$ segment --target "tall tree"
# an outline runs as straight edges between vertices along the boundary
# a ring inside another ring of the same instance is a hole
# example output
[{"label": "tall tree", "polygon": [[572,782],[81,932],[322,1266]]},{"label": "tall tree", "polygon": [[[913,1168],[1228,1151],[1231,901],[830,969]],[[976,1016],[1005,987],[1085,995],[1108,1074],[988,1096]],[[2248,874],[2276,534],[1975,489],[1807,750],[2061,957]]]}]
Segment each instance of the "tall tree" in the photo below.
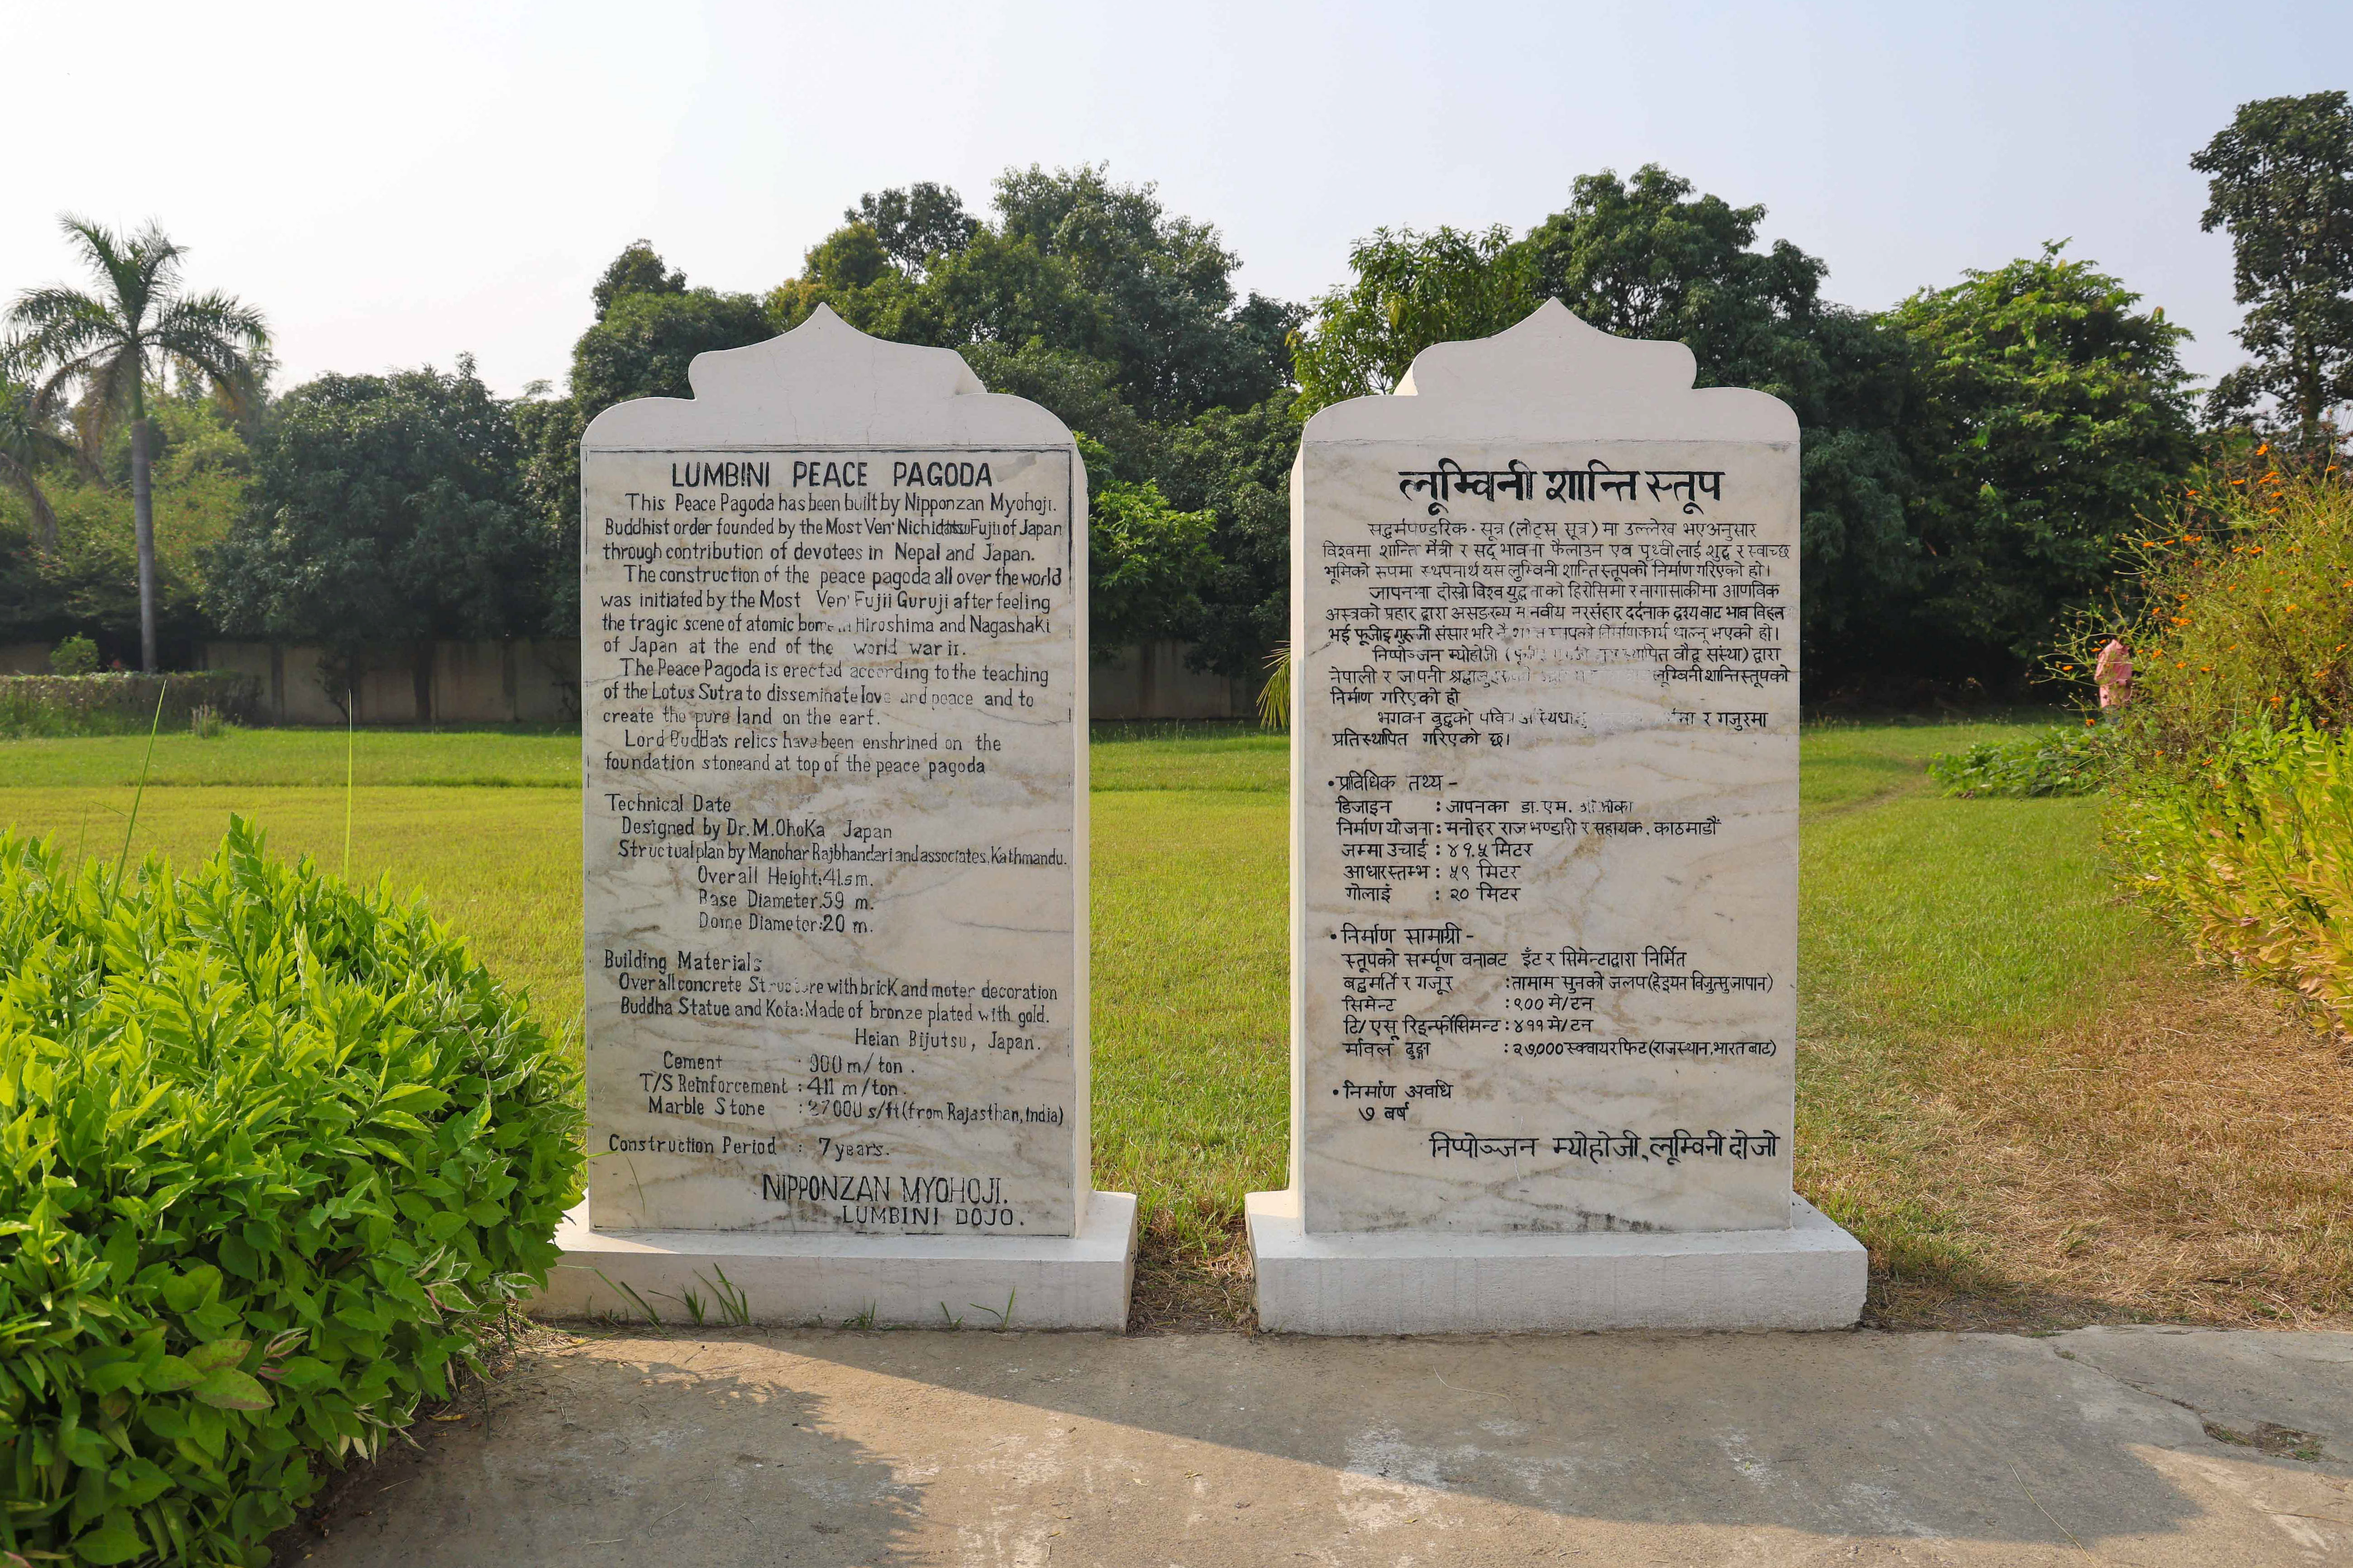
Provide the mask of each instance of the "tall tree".
[{"label": "tall tree", "polygon": [[17,351],[46,375],[34,395],[44,402],[79,389],[77,418],[84,448],[94,456],[111,429],[127,419],[132,441],[132,483],[140,591],[142,663],[149,673],[157,669],[156,576],[152,484],[153,440],[147,404],[150,377],[172,370],[240,405],[259,395],[269,339],[260,313],[223,293],[187,294],[179,289],[183,250],[153,224],[123,237],[94,222],[69,216],[61,221],[68,238],[99,279],[100,289],[91,294],[60,285],[22,292],[9,312],[10,324],[24,334]]},{"label": "tall tree", "polygon": [[207,598],[213,614],[231,633],[323,644],[333,656],[322,675],[336,700],[357,685],[360,662],[379,646],[407,645],[420,715],[430,713],[431,645],[438,639],[516,637],[538,628],[554,540],[523,507],[518,488],[522,447],[510,408],[490,394],[463,355],[453,375],[425,368],[382,376],[326,375],[280,398],[258,442],[246,514],[216,553]]},{"label": "tall tree", "polygon": [[554,554],[545,601],[546,629],[558,636],[571,636],[578,626],[577,533],[580,511],[579,442],[588,422],[614,403],[638,396],[690,396],[689,367],[700,353],[746,346],[776,333],[759,299],[691,286],[641,239],[628,247],[609,265],[592,295],[597,318],[575,342],[567,393],[559,398],[530,397],[512,405],[512,414],[525,449],[520,487],[525,505],[554,538],[572,542]]},{"label": "tall tree", "polygon": [[911,186],[865,194],[855,207],[844,211],[845,223],[864,226],[876,236],[892,260],[911,275],[921,278],[934,258],[962,251],[978,231],[978,221],[966,213],[955,190],[933,182],[918,182]]},{"label": "tall tree", "polygon": [[997,182],[994,223],[970,218],[951,192],[933,184],[871,194],[846,216],[849,221],[807,251],[802,272],[769,294],[769,310],[780,330],[794,327],[822,301],[860,330],[897,341],[957,348],[993,343],[1012,353],[1037,348],[1103,363],[1111,384],[1136,414],[1157,424],[1180,421],[1210,407],[1250,407],[1289,381],[1288,335],[1300,319],[1297,308],[1254,294],[1237,303],[1231,279],[1240,263],[1208,224],[1166,212],[1152,185],[1118,184],[1098,165],[1071,169],[1010,169]]},{"label": "tall tree", "polygon": [[1791,385],[1810,368],[1805,330],[1820,309],[1819,289],[1828,267],[1785,238],[1757,249],[1764,205],[1735,206],[1657,165],[1645,165],[1628,182],[1609,171],[1575,179],[1569,206],[1532,231],[1527,241],[1539,295],[1560,300],[1588,322],[1617,336],[1683,341],[1701,363],[1702,384]]},{"label": "tall tree", "polygon": [[649,240],[639,238],[625,247],[608,266],[590,292],[597,319],[603,321],[616,300],[628,293],[685,293],[687,286],[683,272],[668,268],[662,258],[653,250]]},{"label": "tall tree", "polygon": [[9,380],[0,365],[0,484],[16,490],[27,504],[34,542],[43,550],[55,552],[60,543],[57,515],[40,481],[41,469],[78,456],[76,446],[61,434],[53,397],[45,404],[31,387]]},{"label": "tall tree", "polygon": [[1351,247],[1348,259],[1356,279],[1314,301],[1312,320],[1293,342],[1293,368],[1308,411],[1345,399],[1390,392],[1420,350],[1435,342],[1490,336],[1516,323],[1538,302],[1527,252],[1500,226],[1474,233],[1444,226],[1430,233],[1383,228]]},{"label": "tall tree", "polygon": [[1699,386],[1738,386],[1765,391],[1788,403],[1800,420],[1802,460],[1803,637],[1815,675],[1833,680],[1854,671],[1883,668],[1921,586],[1926,556],[1906,510],[1915,488],[1900,434],[1915,411],[1918,391],[1905,335],[1882,320],[1829,303],[1819,295],[1828,267],[1785,238],[1759,247],[1765,206],[1736,206],[1657,165],[1644,165],[1629,180],[1609,171],[1575,179],[1568,206],[1533,229],[1525,243],[1538,294],[1558,299],[1588,322],[1619,336],[1681,341],[1694,352]]},{"label": "tall tree", "polygon": [[2119,535],[2174,489],[2194,458],[2189,399],[2177,346],[2189,335],[2092,263],[2067,258],[2055,242],[2040,254],[1904,300],[1891,315],[1914,342],[1925,393],[1905,432],[1921,491],[1913,511],[1931,562],[1926,595],[1915,612],[1917,627],[1944,648],[1947,668],[2035,659],[2053,647],[2067,614],[2111,581]]},{"label": "tall tree", "polygon": [[2190,168],[2210,177],[2210,199],[2200,226],[2228,229],[2233,245],[2235,299],[2248,310],[2235,335],[2253,361],[2222,378],[2208,398],[2209,417],[2219,424],[2245,420],[2267,397],[2307,447],[2326,444],[2323,427],[2332,410],[2353,400],[2353,107],[2343,90],[2263,100],[2241,105],[2232,121],[2190,160]]}]

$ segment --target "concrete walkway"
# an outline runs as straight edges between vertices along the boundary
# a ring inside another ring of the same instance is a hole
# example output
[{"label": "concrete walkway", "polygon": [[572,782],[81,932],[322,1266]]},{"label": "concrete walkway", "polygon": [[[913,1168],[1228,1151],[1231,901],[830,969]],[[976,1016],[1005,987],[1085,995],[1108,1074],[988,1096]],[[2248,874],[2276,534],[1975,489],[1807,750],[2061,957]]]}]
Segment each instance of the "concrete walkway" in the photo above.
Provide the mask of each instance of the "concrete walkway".
[{"label": "concrete walkway", "polygon": [[1421,1342],[965,1333],[558,1331],[540,1338],[469,1416],[437,1425],[427,1448],[357,1478],[317,1532],[285,1541],[283,1560],[334,1568],[817,1565],[1371,1564],[2061,1564],[2088,1560],[2157,1568],[2353,1563],[2353,1335],[2094,1329],[2044,1339],[1989,1335],[1589,1336]]}]

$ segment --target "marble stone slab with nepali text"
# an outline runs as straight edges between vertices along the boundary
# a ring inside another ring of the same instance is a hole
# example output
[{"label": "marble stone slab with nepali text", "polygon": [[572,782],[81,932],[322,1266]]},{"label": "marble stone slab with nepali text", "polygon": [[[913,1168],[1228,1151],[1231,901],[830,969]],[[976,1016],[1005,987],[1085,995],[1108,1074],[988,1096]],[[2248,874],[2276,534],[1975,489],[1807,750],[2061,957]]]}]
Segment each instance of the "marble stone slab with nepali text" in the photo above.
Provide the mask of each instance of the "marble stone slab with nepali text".
[{"label": "marble stone slab with nepali text", "polygon": [[1306,1233],[1416,1229],[1484,1234],[1775,1229],[1790,1226],[1798,863],[1798,431],[1788,407],[1759,392],[1694,389],[1687,348],[1609,338],[1552,304],[1500,337],[1428,350],[1398,395],[1338,405],[1309,424],[1294,479],[1295,1128],[1302,1220]]}]

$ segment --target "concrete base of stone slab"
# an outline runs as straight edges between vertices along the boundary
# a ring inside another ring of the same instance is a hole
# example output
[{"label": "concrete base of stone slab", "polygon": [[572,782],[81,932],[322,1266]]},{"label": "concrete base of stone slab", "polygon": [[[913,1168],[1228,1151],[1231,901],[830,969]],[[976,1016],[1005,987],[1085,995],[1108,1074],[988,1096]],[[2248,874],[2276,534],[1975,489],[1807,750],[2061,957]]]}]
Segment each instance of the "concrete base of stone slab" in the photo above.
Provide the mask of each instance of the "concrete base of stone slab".
[{"label": "concrete base of stone slab", "polygon": [[[1137,1210],[1133,1194],[1095,1192],[1081,1236],[1062,1237],[874,1237],[709,1231],[595,1231],[585,1200],[565,1216],[556,1238],[565,1255],[529,1310],[542,1318],[607,1317],[644,1322],[649,1306],[667,1324],[692,1323],[688,1294],[700,1298],[708,1324],[947,1327],[1124,1330],[1133,1279]],[[742,1304],[739,1317],[724,1304],[731,1295]]]},{"label": "concrete base of stone slab", "polygon": [[1783,1231],[1477,1236],[1424,1232],[1303,1233],[1296,1190],[1248,1194],[1245,1211],[1255,1268],[1259,1323],[1267,1331],[1309,1334],[1412,1334],[1610,1330],[1842,1329],[1859,1321],[1868,1279],[1863,1246],[1802,1198],[1792,1197],[1792,1228]]}]

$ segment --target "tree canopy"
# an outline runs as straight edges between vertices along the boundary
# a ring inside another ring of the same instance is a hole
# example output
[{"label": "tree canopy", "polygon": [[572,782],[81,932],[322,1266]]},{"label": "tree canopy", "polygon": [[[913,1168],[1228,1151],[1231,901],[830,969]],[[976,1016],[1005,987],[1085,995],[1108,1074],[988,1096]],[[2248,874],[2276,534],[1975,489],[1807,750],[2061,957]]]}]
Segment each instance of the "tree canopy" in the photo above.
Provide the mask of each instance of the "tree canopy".
[{"label": "tree canopy", "polygon": [[2136,310],[2140,297],[2087,261],[2071,260],[2054,242],[2041,254],[1905,300],[1893,316],[1915,343],[1922,395],[1904,433],[1920,492],[1912,515],[1930,563],[1915,617],[1924,633],[1972,651],[2029,662],[2054,647],[2065,611],[2092,598],[2113,572],[2121,531],[2157,506],[2195,458],[2187,376],[2177,352],[2187,332],[2156,310]]},{"label": "tree canopy", "polygon": [[[698,287],[642,238],[623,248],[595,280],[564,390],[502,404],[461,370],[322,379],[290,394],[258,425],[249,481],[242,437],[205,425],[184,397],[155,403],[147,460],[176,489],[161,577],[167,618],[194,629],[204,549],[245,506],[206,596],[220,622],[258,635],[331,638],[340,647],[448,636],[569,635],[577,625],[578,443],[589,419],[624,398],[689,395],[692,359],[791,330],[821,302],[877,336],[957,350],[989,388],[1035,399],[1084,436],[1095,504],[1091,531],[1096,652],[1140,638],[1184,641],[1198,668],[1252,679],[1289,632],[1290,474],[1303,418],[1332,401],[1388,391],[1426,345],[1500,332],[1553,297],[1607,332],[1689,343],[1701,385],[1752,386],[1788,401],[1801,426],[1802,636],[1812,694],[1891,677],[2014,682],[2072,613],[2107,587],[2116,540],[2196,458],[2179,331],[2094,263],[2053,247],[1872,312],[1831,303],[1826,263],[1767,228],[1767,216],[1654,165],[1569,179],[1561,208],[1529,228],[1381,228],[1349,249],[1347,278],[1304,307],[1237,290],[1240,260],[1213,225],[1168,209],[1156,190],[1085,165],[1008,169],[979,212],[934,181],[864,193],[765,294]],[[2342,93],[2249,103],[2196,160],[2212,182],[2207,224],[2232,231],[2252,360],[2208,401],[2211,417],[2301,429],[2326,447],[2353,381],[2353,242],[2345,235],[2353,127]],[[21,629],[83,625],[114,637],[131,574],[103,539],[138,448],[118,424],[102,448],[71,453],[55,354],[42,381],[0,386],[0,620]],[[83,374],[81,414],[132,383]],[[464,586],[419,574],[445,552]]]},{"label": "tree canopy", "polygon": [[1355,279],[1319,297],[1292,352],[1303,403],[1310,411],[1349,398],[1389,393],[1422,349],[1439,342],[1490,336],[1522,320],[1538,303],[1527,250],[1502,226],[1474,233],[1442,226],[1431,233],[1383,229],[1351,247],[1348,259]]},{"label": "tree canopy", "polygon": [[[480,381],[471,358],[461,357],[453,374],[427,367],[385,375],[327,375],[286,394],[256,443],[247,514],[215,554],[207,607],[230,635],[321,644],[337,655],[341,668],[329,675],[331,696],[356,683],[356,665],[373,647],[501,636],[537,622],[554,548],[549,531],[524,507],[518,485],[523,450],[512,415]],[[420,687],[419,711],[430,710],[427,692]]]},{"label": "tree canopy", "polygon": [[132,442],[131,473],[142,666],[149,673],[159,668],[159,579],[152,499],[153,442],[147,414],[151,380],[174,371],[185,380],[204,384],[231,406],[242,406],[259,395],[266,376],[269,334],[261,313],[227,293],[188,293],[181,285],[185,251],[153,224],[123,235],[89,219],[66,216],[61,227],[100,284],[94,292],[58,284],[23,291],[8,312],[8,324],[19,333],[7,357],[45,377],[30,398],[34,416],[62,404],[69,387],[79,393],[74,416],[86,451],[95,452],[116,428],[128,426]]},{"label": "tree canopy", "polygon": [[2268,408],[2309,447],[2334,444],[2322,426],[2333,410],[2353,400],[2353,106],[2343,90],[2263,100],[2240,105],[2232,121],[2190,160],[2191,168],[2210,176],[2210,200],[2201,221],[2204,231],[2225,227],[2232,237],[2235,301],[2248,308],[2235,335],[2253,359],[2223,378],[2209,395],[2208,416],[2218,424],[2251,419]]},{"label": "tree canopy", "polygon": [[591,291],[597,321],[603,321],[616,300],[628,294],[681,294],[686,291],[684,273],[668,269],[662,258],[652,249],[649,242],[642,238],[632,242],[610,263]]},{"label": "tree canopy", "polygon": [[1155,421],[1181,419],[1212,407],[1250,407],[1290,382],[1287,337],[1299,317],[1294,309],[1255,294],[1237,301],[1231,278],[1240,264],[1210,225],[1166,212],[1152,185],[1118,184],[1099,165],[1048,171],[1036,166],[1008,171],[995,184],[992,222],[970,216],[953,190],[929,183],[865,195],[838,229],[807,250],[801,274],[779,286],[767,300],[776,327],[789,330],[822,301],[861,330],[902,341],[956,348],[987,344],[1018,353],[1031,346],[1103,363],[1109,383],[1137,413]]}]

